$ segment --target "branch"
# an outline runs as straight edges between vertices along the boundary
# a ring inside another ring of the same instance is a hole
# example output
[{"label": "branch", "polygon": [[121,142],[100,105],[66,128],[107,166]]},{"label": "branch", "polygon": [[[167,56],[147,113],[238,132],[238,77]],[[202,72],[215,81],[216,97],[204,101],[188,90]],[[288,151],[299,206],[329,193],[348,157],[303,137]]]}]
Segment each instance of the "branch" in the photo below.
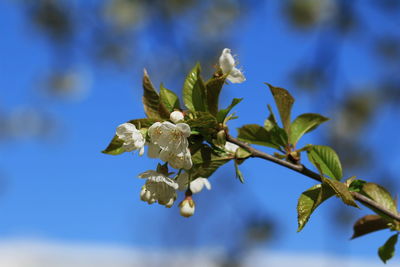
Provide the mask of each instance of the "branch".
[{"label": "branch", "polygon": [[[251,157],[259,158],[264,159],[270,161],[287,168],[302,174],[317,181],[322,182],[319,174],[309,169],[301,164],[294,164],[277,158],[271,155],[258,150],[226,133],[226,140],[239,146],[245,149],[251,153]],[[379,211],[389,217],[400,222],[400,215],[392,212],[376,202],[369,198],[357,192],[351,192],[352,196],[358,201],[363,204],[371,207]]]}]

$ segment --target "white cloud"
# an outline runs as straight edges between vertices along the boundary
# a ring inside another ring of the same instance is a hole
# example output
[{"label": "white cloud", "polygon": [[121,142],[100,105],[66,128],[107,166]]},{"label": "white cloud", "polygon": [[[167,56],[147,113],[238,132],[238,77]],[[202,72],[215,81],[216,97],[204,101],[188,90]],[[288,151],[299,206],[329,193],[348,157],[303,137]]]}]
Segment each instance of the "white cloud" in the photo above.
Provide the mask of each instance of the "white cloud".
[{"label": "white cloud", "polygon": [[[222,257],[221,249],[194,250],[190,251],[174,250],[161,250],[115,246],[107,244],[73,243],[59,242],[39,240],[15,240],[0,240],[0,266],[11,267],[127,267],[134,267],[139,266],[154,267],[158,266],[169,267],[179,267],[183,266],[198,267],[217,267],[221,261]],[[259,251],[247,256],[244,260],[244,266],[249,267],[257,266],[290,267],[294,266],[299,267],[335,267],[339,266],[354,267],[363,267],[384,266],[381,264],[377,264],[377,260],[371,261],[367,259],[354,259],[322,255],[288,253],[282,252]],[[393,261],[387,265],[392,266],[400,267],[400,263]]]}]

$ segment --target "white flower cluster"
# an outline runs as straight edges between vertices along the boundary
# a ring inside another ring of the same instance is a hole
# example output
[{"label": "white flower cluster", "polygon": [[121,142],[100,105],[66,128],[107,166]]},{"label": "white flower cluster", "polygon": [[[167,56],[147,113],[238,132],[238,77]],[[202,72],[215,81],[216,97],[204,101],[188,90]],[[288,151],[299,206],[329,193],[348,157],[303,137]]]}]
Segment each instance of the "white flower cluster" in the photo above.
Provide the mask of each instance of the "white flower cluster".
[{"label": "white flower cluster", "polygon": [[174,124],[165,120],[165,122],[155,122],[148,130],[148,134],[150,139],[148,155],[152,158],[159,158],[165,162],[168,162],[174,169],[189,169],[192,167],[192,163],[190,151],[188,147],[188,142],[187,138],[190,136],[191,130],[189,125],[185,123],[180,123]]},{"label": "white flower cluster", "polygon": [[176,191],[179,186],[175,181],[161,173],[151,170],[146,171],[138,176],[141,178],[146,178],[147,180],[140,193],[140,199],[150,204],[152,204],[156,202],[167,207],[171,207],[176,199]]},{"label": "white flower cluster", "polygon": [[176,190],[184,191],[190,189],[185,198],[180,204],[180,212],[182,216],[189,217],[193,215],[195,210],[195,204],[191,195],[199,193],[205,187],[209,190],[211,189],[211,185],[207,178],[200,177],[190,182],[188,173],[184,172],[180,173],[175,179],[170,178],[164,174],[153,170],[149,170],[139,175],[140,178],[146,178],[147,180],[140,193],[141,200],[147,202],[148,204],[152,204],[156,202],[169,208],[173,205],[177,197]]},{"label": "white flower cluster", "polygon": [[[144,145],[148,144],[148,156],[152,158],[159,158],[176,169],[180,169],[189,170],[193,165],[189,148],[188,138],[191,133],[190,126],[184,122],[184,116],[182,112],[178,111],[173,111],[170,116],[170,121],[156,122],[148,128],[147,134],[150,142],[146,142],[145,136],[131,123],[125,123],[117,127],[116,135],[124,142],[122,146],[125,151],[139,150],[141,156],[144,152]],[[188,173],[183,171],[173,179],[161,170],[149,170],[140,174],[139,177],[147,180],[141,189],[140,196],[141,200],[149,204],[158,203],[169,208],[173,205],[177,197],[176,190],[187,191],[187,197],[180,203],[181,216],[189,217],[194,214],[195,205],[191,195],[198,193],[205,187],[211,189],[208,179],[199,177],[190,183]]]},{"label": "white flower cluster", "polygon": [[[139,150],[139,155],[143,155],[144,151],[144,146],[148,144],[148,156],[151,158],[158,158],[165,162],[164,166],[158,165],[157,171],[149,170],[140,174],[139,177],[147,179],[140,193],[140,198],[149,204],[158,203],[169,208],[173,205],[177,197],[177,190],[186,191],[186,198],[179,204],[181,216],[188,217],[193,216],[195,209],[195,204],[192,198],[192,194],[197,194],[205,187],[210,191],[211,185],[207,178],[199,177],[192,181],[188,172],[193,166],[188,138],[191,136],[191,129],[189,125],[184,122],[184,114],[179,111],[175,111],[170,114],[170,121],[156,122],[149,127],[146,136],[146,131],[140,132],[133,123],[125,123],[118,126],[116,132],[117,137],[123,141],[122,149],[127,152]],[[233,83],[240,83],[246,80],[243,74],[237,67],[235,60],[231,54],[231,50],[225,47],[219,59],[219,65],[223,73],[227,75],[227,79]],[[226,141],[225,151],[234,155],[238,147]],[[169,177],[167,164],[174,168],[179,170],[178,175],[173,178]]]}]

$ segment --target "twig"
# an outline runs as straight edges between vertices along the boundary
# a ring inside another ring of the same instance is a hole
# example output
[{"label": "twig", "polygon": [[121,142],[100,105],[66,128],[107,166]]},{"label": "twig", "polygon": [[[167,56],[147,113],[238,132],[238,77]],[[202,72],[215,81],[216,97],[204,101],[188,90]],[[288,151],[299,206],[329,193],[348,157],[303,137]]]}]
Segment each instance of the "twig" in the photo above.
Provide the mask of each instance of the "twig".
[{"label": "twig", "polygon": [[[251,153],[251,157],[259,158],[264,159],[270,161],[287,168],[295,171],[315,180],[321,182],[321,178],[319,174],[309,169],[301,164],[295,164],[282,160],[271,155],[258,150],[226,133],[226,140],[239,146],[245,149]],[[379,211],[389,217],[400,222],[400,215],[392,212],[373,200],[357,192],[351,192],[352,196],[358,201]]]}]

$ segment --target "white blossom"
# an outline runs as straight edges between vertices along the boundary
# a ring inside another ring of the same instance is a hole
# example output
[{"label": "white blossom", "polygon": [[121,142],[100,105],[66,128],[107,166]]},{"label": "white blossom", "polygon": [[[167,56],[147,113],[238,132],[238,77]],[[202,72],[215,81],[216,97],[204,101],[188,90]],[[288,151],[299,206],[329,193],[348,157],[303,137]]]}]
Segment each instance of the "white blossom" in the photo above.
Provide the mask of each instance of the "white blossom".
[{"label": "white blossom", "polygon": [[139,130],[137,130],[135,125],[130,123],[126,123],[119,125],[116,130],[116,135],[117,135],[119,139],[123,140],[124,142],[122,146],[125,151],[129,152],[135,150],[139,150],[139,156],[143,155],[144,151],[145,140],[143,136]]},{"label": "white blossom", "polygon": [[221,69],[224,74],[228,74],[227,78],[230,82],[235,83],[241,83],[245,81],[246,80],[241,70],[237,68],[236,67],[236,63],[234,58],[231,53],[231,50],[228,48],[224,48],[221,55],[219,58],[219,65]]},{"label": "white blossom", "polygon": [[180,123],[174,124],[167,121],[163,122],[156,122],[147,130],[151,140],[151,144],[149,146],[149,157],[158,157],[162,160],[169,163],[173,168],[179,169],[183,168],[185,169],[189,169],[192,167],[192,163],[190,151],[188,148],[189,143],[187,139],[190,135],[191,131],[190,126],[185,123]]},{"label": "white blossom", "polygon": [[167,207],[171,207],[176,199],[176,191],[179,186],[175,181],[161,173],[151,170],[147,170],[149,171],[144,172],[139,175],[139,178],[146,178],[147,180],[140,193],[140,199],[150,204],[152,204],[156,202]]},{"label": "white blossom", "polygon": [[190,197],[186,197],[179,205],[180,209],[180,214],[185,217],[190,217],[194,214],[195,210],[195,204],[192,198],[189,196]]},{"label": "white blossom", "polygon": [[225,150],[230,153],[235,154],[237,150],[239,147],[239,146],[233,143],[227,141],[225,144]]},{"label": "white blossom", "polygon": [[191,193],[195,194],[199,193],[205,187],[209,190],[211,190],[211,185],[208,179],[207,178],[199,177],[189,183],[189,177],[188,173],[184,172],[183,172],[178,175],[178,176],[175,181],[176,181],[179,187],[177,188],[182,191],[183,191],[187,189],[189,186]]},{"label": "white blossom", "polygon": [[208,179],[206,178],[198,177],[200,178],[197,178],[191,182],[190,183],[189,187],[191,192],[194,194],[199,193],[204,187],[204,186],[209,190],[211,190],[211,185]]},{"label": "white blossom", "polygon": [[177,123],[183,120],[184,120],[184,114],[182,112],[178,111],[173,111],[170,115],[170,119],[173,123]]}]

